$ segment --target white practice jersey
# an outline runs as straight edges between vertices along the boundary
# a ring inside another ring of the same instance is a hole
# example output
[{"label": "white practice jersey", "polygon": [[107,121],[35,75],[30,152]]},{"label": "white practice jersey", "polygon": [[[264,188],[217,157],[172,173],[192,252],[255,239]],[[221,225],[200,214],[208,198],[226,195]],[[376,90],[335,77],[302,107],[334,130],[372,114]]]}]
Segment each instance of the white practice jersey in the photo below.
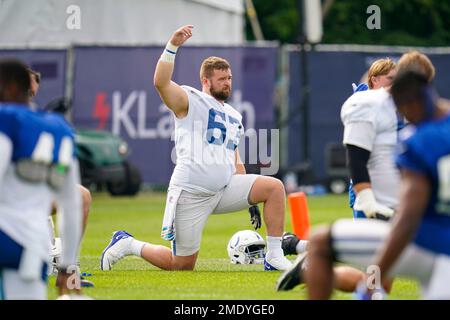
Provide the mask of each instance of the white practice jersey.
[{"label": "white practice jersey", "polygon": [[227,103],[222,104],[213,97],[196,89],[186,86],[181,86],[188,96],[189,105],[188,114],[182,119],[175,117],[175,144],[177,159],[177,163],[171,178],[170,184],[181,187],[192,192],[209,193],[214,193],[224,188],[229,182],[235,172],[236,150],[244,131],[241,114]]},{"label": "white practice jersey", "polygon": [[23,107],[0,105],[0,229],[27,250],[44,261],[49,260],[51,240],[48,219],[53,201],[57,203],[64,211],[62,215],[63,221],[59,221],[60,233],[63,243],[63,251],[60,263],[71,264],[75,263],[81,232],[81,196],[77,187],[79,180],[79,173],[78,162],[73,156],[73,139],[69,128],[60,116],[49,113],[35,113]]},{"label": "white practice jersey", "polygon": [[54,198],[53,194],[49,186],[43,183],[38,185],[26,182],[18,177],[16,173],[16,168],[14,164],[9,164],[5,172],[0,185],[0,228],[6,232],[13,239],[24,247],[34,251],[38,255],[46,262],[50,253],[50,229],[48,226],[48,218],[51,211],[51,204]]},{"label": "white practice jersey", "polygon": [[353,145],[362,148],[371,152],[368,164],[368,170],[371,181],[373,191],[376,199],[379,203],[392,208],[396,207],[398,203],[398,188],[400,180],[399,172],[394,163],[395,149],[398,139],[398,120],[395,105],[391,96],[384,88],[379,89],[357,92],[350,97],[343,105],[341,111],[341,119],[344,125],[344,134],[343,143]]}]

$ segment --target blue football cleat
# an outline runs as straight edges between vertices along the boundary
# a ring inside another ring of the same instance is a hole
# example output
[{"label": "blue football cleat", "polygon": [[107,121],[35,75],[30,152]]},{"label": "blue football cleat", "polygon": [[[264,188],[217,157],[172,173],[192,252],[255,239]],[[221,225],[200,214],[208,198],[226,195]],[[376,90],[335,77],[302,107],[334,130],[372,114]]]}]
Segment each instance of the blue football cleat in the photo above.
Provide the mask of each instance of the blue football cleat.
[{"label": "blue football cleat", "polygon": [[122,230],[114,232],[111,240],[107,247],[103,251],[101,258],[101,264],[100,266],[101,270],[111,270],[113,264],[114,264],[124,257],[130,254],[130,244],[133,239],[133,236],[125,231]]},{"label": "blue football cleat", "polygon": [[266,256],[264,260],[264,270],[267,271],[279,271],[277,270],[283,271],[289,269],[292,265],[291,261],[286,258],[287,257],[282,256],[274,258],[268,258],[266,254]]}]

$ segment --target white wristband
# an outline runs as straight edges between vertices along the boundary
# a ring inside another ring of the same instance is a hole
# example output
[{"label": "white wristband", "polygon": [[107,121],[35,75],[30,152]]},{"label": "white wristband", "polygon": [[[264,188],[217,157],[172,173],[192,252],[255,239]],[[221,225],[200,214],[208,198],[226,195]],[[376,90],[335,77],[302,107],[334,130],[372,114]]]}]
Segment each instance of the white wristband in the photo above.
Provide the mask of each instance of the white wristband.
[{"label": "white wristband", "polygon": [[178,47],[179,46],[174,46],[174,45],[169,42],[171,41],[169,41],[166,46],[160,58],[161,61],[170,63],[174,63],[175,58]]}]

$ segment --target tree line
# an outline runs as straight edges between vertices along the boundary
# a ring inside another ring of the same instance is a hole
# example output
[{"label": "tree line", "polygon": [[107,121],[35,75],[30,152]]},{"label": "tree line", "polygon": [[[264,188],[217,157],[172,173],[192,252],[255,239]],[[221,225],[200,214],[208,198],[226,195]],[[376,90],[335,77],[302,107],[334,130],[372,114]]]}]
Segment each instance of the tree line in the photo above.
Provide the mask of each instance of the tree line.
[{"label": "tree line", "polygon": [[[450,46],[450,0],[359,0],[355,1],[347,0],[322,0],[323,22],[323,34],[322,43],[345,44],[354,44],[425,46]],[[253,0],[254,5],[265,40],[276,40],[282,43],[298,43],[300,21],[298,10],[299,0],[278,0],[274,1],[260,0]],[[381,16],[380,29],[368,29],[366,23],[371,14],[366,11],[370,5],[379,5]],[[255,40],[248,18],[246,18],[246,35],[248,40]]]}]

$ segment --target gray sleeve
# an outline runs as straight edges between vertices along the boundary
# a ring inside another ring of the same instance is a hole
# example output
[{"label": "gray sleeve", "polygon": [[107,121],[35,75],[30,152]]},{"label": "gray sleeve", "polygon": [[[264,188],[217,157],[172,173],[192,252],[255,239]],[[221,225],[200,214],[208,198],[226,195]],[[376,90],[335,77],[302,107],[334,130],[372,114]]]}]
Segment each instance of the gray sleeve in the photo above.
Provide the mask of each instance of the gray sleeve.
[{"label": "gray sleeve", "polygon": [[78,160],[73,159],[64,185],[56,194],[56,201],[61,209],[61,214],[58,226],[62,244],[61,266],[66,267],[75,265],[79,248],[79,244],[81,240],[82,218],[82,201],[79,186],[80,177]]},{"label": "gray sleeve", "polygon": [[2,133],[0,133],[0,156],[1,154],[0,161],[0,181],[2,180],[8,166],[10,162],[12,155],[12,143],[8,136]]}]

